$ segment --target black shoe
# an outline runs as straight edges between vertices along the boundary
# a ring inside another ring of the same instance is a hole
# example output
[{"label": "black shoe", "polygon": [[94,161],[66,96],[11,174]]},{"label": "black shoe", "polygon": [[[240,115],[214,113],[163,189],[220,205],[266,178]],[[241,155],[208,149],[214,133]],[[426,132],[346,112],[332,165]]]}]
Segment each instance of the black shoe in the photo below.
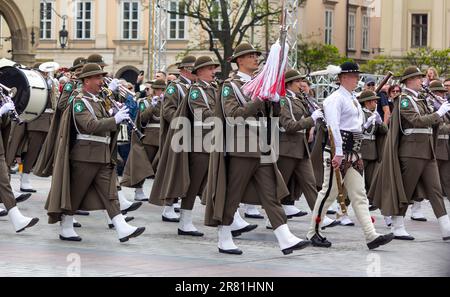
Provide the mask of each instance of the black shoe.
[{"label": "black shoe", "polygon": [[60,240],[65,241],[78,242],[82,241],[82,238],[78,236],[74,237],[64,237],[61,235],[59,235]]},{"label": "black shoe", "polygon": [[379,208],[373,205],[370,205],[369,207],[369,211],[374,211],[378,209]]},{"label": "black shoe", "polygon": [[145,231],[145,227],[141,227],[137,228],[135,232],[134,232],[130,235],[120,239],[119,240],[121,243],[126,242],[131,238],[134,238],[139,236]]},{"label": "black shoe", "polygon": [[332,210],[327,210],[327,213],[325,214],[332,215],[336,214],[336,211]]},{"label": "black shoe", "polygon": [[261,214],[257,215],[254,215],[245,213],[245,215],[244,213],[245,218],[260,219],[264,219],[264,216],[260,215]]},{"label": "black shoe", "polygon": [[413,236],[407,235],[409,236],[394,236],[394,239],[399,240],[406,240],[411,241],[415,239]]},{"label": "black shoe", "polygon": [[135,198],[134,200],[138,202],[147,202],[150,200],[147,198],[143,198],[139,199]]},{"label": "black shoe", "polygon": [[20,191],[26,193],[35,193],[38,192],[34,189],[26,189],[20,188]]},{"label": "black shoe", "polygon": [[352,223],[343,224],[340,222],[339,221],[339,225],[344,226],[355,226],[355,223],[351,222]]},{"label": "black shoe", "polygon": [[165,222],[172,222],[177,223],[181,220],[178,218],[168,218],[164,216],[162,216],[162,221]]},{"label": "black shoe", "polygon": [[384,245],[390,242],[394,239],[394,235],[393,233],[389,233],[389,234],[382,235],[376,238],[376,239],[369,243],[367,245],[370,250],[374,249],[382,245]]},{"label": "black shoe", "polygon": [[311,244],[311,241],[307,240],[304,240],[289,248],[285,249],[282,250],[283,254],[286,255],[290,254],[295,250],[300,250],[305,248]]},{"label": "black shoe", "polygon": [[326,228],[330,228],[334,227],[341,224],[340,223],[340,222],[336,220],[335,219],[332,223],[326,226],[322,226],[321,229],[321,230],[325,230]]},{"label": "black shoe", "polygon": [[317,234],[315,234],[310,240],[313,246],[316,247],[323,247],[327,248],[331,247],[332,243],[325,238],[326,237],[322,237]]},{"label": "black shoe", "polygon": [[74,222],[73,225],[74,228],[80,228],[83,226],[78,222]]},{"label": "black shoe", "polygon": [[446,236],[448,237],[443,237],[444,242],[445,241],[450,240],[450,236]]},{"label": "black shoe", "polygon": [[423,222],[426,222],[428,220],[424,217],[420,218],[415,218],[411,216],[411,220]]},{"label": "black shoe", "polygon": [[91,214],[87,211],[77,210],[75,213],[75,215],[88,216]]},{"label": "black shoe", "polygon": [[301,217],[307,215],[308,213],[304,211],[300,210],[299,212],[293,215],[287,215],[287,219],[291,219],[295,217]]},{"label": "black shoe", "polygon": [[229,254],[234,255],[239,255],[243,254],[242,250],[238,249],[224,250],[219,248],[219,253]]},{"label": "black shoe", "polygon": [[3,210],[1,211],[0,212],[0,217],[3,217],[8,215],[8,211],[7,210]]},{"label": "black shoe", "polygon": [[178,229],[178,235],[191,236],[196,237],[200,237],[204,236],[204,234],[200,232],[196,231],[184,231],[180,229]]},{"label": "black shoe", "polygon": [[134,211],[138,209],[142,206],[142,202],[133,202],[131,206],[126,209],[121,211],[122,215],[126,215],[129,211],[130,212]]},{"label": "black shoe", "polygon": [[250,224],[252,225],[247,225],[247,226],[238,230],[232,231],[231,232],[233,237],[237,237],[241,235],[243,233],[249,232],[257,228],[259,226],[255,224]]},{"label": "black shoe", "polygon": [[19,233],[25,230],[26,229],[31,227],[38,223],[39,219],[37,218],[32,218],[32,219],[28,225],[18,231],[15,232],[18,233]]},{"label": "black shoe", "polygon": [[30,193],[24,193],[26,194],[22,194],[16,198],[16,203],[21,203],[27,200],[31,197],[32,194]]}]

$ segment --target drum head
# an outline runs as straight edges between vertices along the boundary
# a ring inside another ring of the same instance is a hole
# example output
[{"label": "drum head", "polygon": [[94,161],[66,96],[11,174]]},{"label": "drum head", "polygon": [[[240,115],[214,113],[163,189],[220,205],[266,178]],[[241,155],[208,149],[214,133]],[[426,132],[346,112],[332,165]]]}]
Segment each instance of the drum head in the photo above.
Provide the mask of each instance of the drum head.
[{"label": "drum head", "polygon": [[26,77],[21,71],[16,68],[7,66],[9,67],[4,67],[0,69],[0,83],[10,88],[14,87],[17,88],[17,94],[12,100],[16,106],[16,110],[18,114],[22,114],[28,104],[30,97],[30,86]]},{"label": "drum head", "polygon": [[30,122],[39,117],[44,112],[47,103],[48,89],[47,83],[43,77],[37,72],[33,70],[19,68],[7,66],[0,68],[0,83],[10,88],[14,87],[17,88],[17,94],[12,99],[21,120],[25,122]]}]

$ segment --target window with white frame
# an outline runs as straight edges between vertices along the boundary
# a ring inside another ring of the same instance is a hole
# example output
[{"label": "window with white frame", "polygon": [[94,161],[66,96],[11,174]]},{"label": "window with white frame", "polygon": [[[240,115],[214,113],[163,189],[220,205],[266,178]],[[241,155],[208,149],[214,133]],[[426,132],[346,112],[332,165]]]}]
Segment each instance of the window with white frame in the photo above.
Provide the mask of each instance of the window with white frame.
[{"label": "window with white frame", "polygon": [[52,14],[53,2],[49,1],[41,1],[40,4],[40,39],[51,39],[52,37]]},{"label": "window with white frame", "polygon": [[370,23],[370,19],[368,15],[366,14],[365,13],[362,17],[362,50],[367,51],[369,51],[369,41]]},{"label": "window with white frame", "polygon": [[426,47],[427,45],[427,40],[428,34],[427,36],[428,26],[428,15],[426,14],[412,14],[412,28],[411,33],[412,37],[411,44],[412,47]]},{"label": "window with white frame", "polygon": [[333,19],[333,11],[331,10],[326,10],[325,13],[325,44],[332,44],[332,37]]},{"label": "window with white frame", "polygon": [[122,39],[128,39],[130,40],[139,38],[139,15],[140,9],[138,1],[122,1]]},{"label": "window with white frame", "polygon": [[352,12],[353,13],[349,13],[348,18],[348,41],[347,48],[353,50],[355,49],[355,34],[356,18],[356,14]]},{"label": "window with white frame", "polygon": [[75,30],[75,39],[92,39],[92,25],[93,21],[92,20],[93,6],[92,1],[80,1],[82,0],[76,2],[76,7]]},{"label": "window with white frame", "polygon": [[[178,40],[182,40],[186,39],[186,17],[178,14],[173,13],[169,13],[169,39],[175,40],[180,39]],[[171,11],[178,12],[180,11],[180,7],[182,8],[183,6],[182,1],[178,0],[171,0],[170,3],[169,10]]]}]

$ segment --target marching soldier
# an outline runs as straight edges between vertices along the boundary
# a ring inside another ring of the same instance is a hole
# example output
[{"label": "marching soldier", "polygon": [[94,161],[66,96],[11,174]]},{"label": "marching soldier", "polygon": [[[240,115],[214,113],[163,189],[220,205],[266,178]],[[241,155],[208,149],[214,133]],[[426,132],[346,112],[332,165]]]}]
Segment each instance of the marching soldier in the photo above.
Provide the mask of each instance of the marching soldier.
[{"label": "marching soldier", "polygon": [[[19,233],[30,227],[34,226],[39,220],[38,218],[30,218],[23,215],[18,208],[16,204],[16,200],[13,193],[10,183],[9,172],[5,159],[5,151],[3,143],[3,138],[0,134],[0,202],[4,204],[7,210],[2,210],[0,216],[4,216],[8,215],[14,228],[17,233]],[[1,125],[10,120],[8,114],[15,109],[14,103],[4,103],[0,108],[0,117]]]},{"label": "marching soldier", "polygon": [[[388,127],[383,121],[380,115],[377,111],[377,103],[379,98],[374,91],[367,90],[362,92],[358,98],[358,100],[363,107],[362,109],[364,113],[365,119],[363,138],[360,151],[364,164],[364,176],[366,193],[368,192],[373,178],[373,174],[377,164],[381,160],[382,148],[383,150],[382,141],[382,137],[388,132]],[[369,198],[371,204],[371,199]]]},{"label": "marching soldier", "polygon": [[[323,113],[319,110],[315,110],[311,115],[305,101],[297,95],[300,91],[300,82],[305,77],[295,70],[287,71],[285,80],[287,91],[286,97],[281,100],[280,129],[280,137],[278,167],[287,185],[290,185],[291,196],[282,200],[282,205],[288,218],[303,216],[307,214],[295,208],[294,203],[299,197],[303,193],[311,210],[313,210],[317,194],[314,175],[310,158],[310,154],[307,137],[310,130],[318,120],[323,118]],[[293,184],[300,189],[293,191]]]},{"label": "marching soldier", "polygon": [[143,233],[145,228],[137,228],[126,223],[119,206],[116,184],[117,179],[116,175],[114,155],[116,151],[116,133],[118,124],[129,118],[127,109],[123,108],[116,113],[114,117],[110,116],[98,95],[104,83],[103,79],[106,74],[98,64],[85,64],[79,78],[83,83],[83,90],[70,104],[63,115],[59,132],[60,145],[57,147],[54,170],[51,188],[46,205],[49,217],[49,223],[55,223],[61,221],[60,239],[70,241],[82,241],[73,228],[73,216],[78,209],[89,210],[106,209],[116,229],[120,241],[124,242]]},{"label": "marching soldier", "polygon": [[136,119],[136,125],[145,136],[140,142],[137,137],[134,132],[131,140],[131,150],[125,168],[122,180],[120,185],[127,187],[142,188],[146,178],[154,176],[156,169],[156,159],[159,148],[160,122],[161,107],[166,85],[165,80],[157,80],[151,83],[151,94],[149,87],[148,96],[138,101],[139,108]]},{"label": "marching soldier", "polygon": [[56,151],[57,137],[61,116],[71,100],[77,96],[82,90],[82,84],[77,78],[83,67],[86,61],[84,57],[79,57],[74,60],[73,65],[69,70],[71,73],[71,80],[66,83],[57,102],[56,109],[48,133],[37,160],[34,170],[34,174],[41,177],[48,177],[52,175],[54,159],[54,152]]},{"label": "marching soldier", "polygon": [[[443,121],[439,127],[437,143],[436,148],[436,157],[438,164],[440,178],[443,194],[450,200],[450,143],[449,139],[450,133],[450,113],[445,113],[447,114],[443,117]],[[447,92],[447,90],[441,82],[437,80],[431,82],[429,88],[432,93],[436,96],[438,100],[433,100],[433,104],[436,110],[438,110],[445,100]]]},{"label": "marching soldier", "polygon": [[347,62],[341,65],[341,71],[339,75],[340,88],[328,97],[324,102],[325,119],[335,141],[335,155],[331,156],[331,143],[327,145],[323,153],[324,163],[324,183],[316,201],[307,238],[312,241],[313,246],[322,247],[331,247],[331,243],[320,232],[319,227],[328,208],[338,195],[338,187],[334,170],[339,169],[342,180],[355,213],[362,227],[368,248],[373,249],[390,242],[393,238],[393,234],[381,235],[376,232],[368,207],[368,201],[364,187],[363,164],[359,150],[364,120],[364,114],[353,92],[357,85],[360,71],[358,65],[352,62]]},{"label": "marching soldier", "polygon": [[[196,59],[194,56],[187,56],[182,59],[179,65],[180,74],[179,78],[171,83],[166,90],[163,101],[161,113],[160,142],[160,150],[161,156],[160,163],[165,161],[163,156],[168,154],[171,149],[170,145],[172,140],[167,137],[172,122],[182,101],[188,94],[189,89],[196,77],[192,72]],[[166,170],[157,171],[150,196],[150,202],[154,204],[159,205],[164,202],[164,207],[162,215],[162,221],[167,222],[179,222],[179,217],[175,212],[173,200],[179,198],[173,193],[183,193],[182,184],[187,184],[180,181],[175,187],[169,188],[162,181],[165,175],[172,175],[174,171],[180,170],[177,168],[170,168],[165,164]],[[135,200],[140,200],[147,199],[143,192],[136,192]]]},{"label": "marching soldier", "polygon": [[[228,130],[234,130],[233,135],[227,134],[226,141],[227,165],[220,165],[225,163],[223,154],[212,153],[210,163],[210,172],[208,178],[208,188],[206,192],[207,208],[205,221],[208,226],[218,226],[218,248],[220,253],[233,254],[243,254],[233,242],[231,225],[240,202],[255,205],[261,204],[265,209],[283,254],[289,254],[296,250],[304,248],[311,242],[302,240],[291,233],[287,224],[287,218],[279,201],[289,194],[283,179],[275,162],[271,160],[272,156],[263,156],[260,145],[261,137],[257,135],[259,126],[263,123],[266,112],[265,103],[259,100],[253,102],[243,94],[242,86],[251,79],[253,74],[258,68],[258,56],[262,54],[249,43],[241,43],[235,50],[230,60],[238,65],[238,72],[231,78],[226,80],[223,86],[221,102],[216,109],[216,116],[220,116],[223,112]],[[249,139],[253,139],[254,143],[249,143]]]},{"label": "marching soldier", "polygon": [[382,214],[386,216],[392,216],[392,230],[396,239],[405,240],[411,240],[415,239],[405,230],[404,219],[409,204],[421,194],[429,200],[439,223],[443,239],[450,240],[450,221],[444,206],[434,145],[435,138],[433,130],[438,127],[446,113],[450,110],[450,102],[443,103],[436,112],[427,103],[426,99],[418,95],[422,88],[422,78],[424,74],[416,67],[412,66],[405,69],[401,82],[407,85],[394,108],[381,165],[374,180],[369,196],[373,197],[374,205],[381,209]]},{"label": "marching soldier", "polygon": [[178,231],[178,235],[199,236],[203,236],[203,233],[199,232],[193,224],[192,219],[192,210],[197,196],[201,196],[206,185],[209,162],[209,155],[210,149],[207,136],[214,124],[210,119],[214,114],[215,106],[218,100],[218,90],[211,84],[215,79],[215,73],[220,64],[214,61],[209,56],[201,56],[196,61],[192,73],[197,77],[196,82],[190,88],[189,94],[186,98],[187,104],[189,110],[187,114],[191,122],[191,149],[189,155],[189,172],[190,182],[185,197],[181,198],[180,221]]}]

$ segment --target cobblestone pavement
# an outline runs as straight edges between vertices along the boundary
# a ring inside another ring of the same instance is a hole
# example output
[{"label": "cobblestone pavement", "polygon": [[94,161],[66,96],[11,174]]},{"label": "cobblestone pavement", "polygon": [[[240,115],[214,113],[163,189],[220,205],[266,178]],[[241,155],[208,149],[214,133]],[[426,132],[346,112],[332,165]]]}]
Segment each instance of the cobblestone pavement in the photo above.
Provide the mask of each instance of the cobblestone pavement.
[{"label": "cobblestone pavement", "polygon": [[[407,229],[417,240],[410,242],[395,241],[374,251],[369,251],[364,241],[362,232],[355,217],[351,215],[357,226],[352,227],[339,226],[326,230],[326,237],[334,243],[331,249],[308,248],[284,257],[280,251],[273,232],[265,228],[265,220],[246,219],[260,226],[251,233],[243,235],[234,242],[245,252],[240,256],[230,256],[217,253],[217,229],[203,226],[203,213],[204,207],[197,203],[194,210],[194,223],[200,231],[205,233],[204,238],[189,238],[177,236],[177,223],[162,223],[161,218],[161,209],[147,203],[136,212],[129,213],[136,218],[131,224],[147,227],[143,236],[120,245],[114,230],[109,230],[103,212],[92,212],[89,216],[76,218],[84,226],[76,231],[84,240],[78,243],[63,242],[58,239],[59,225],[49,225],[44,207],[50,183],[49,179],[33,177],[32,182],[38,192],[27,201],[18,205],[25,215],[39,217],[40,221],[38,225],[20,234],[16,234],[6,216],[0,219],[0,276],[155,276],[162,277],[211,276],[215,277],[258,276],[264,277],[275,276],[450,276],[450,243],[442,240],[437,221],[428,202],[424,203],[424,212],[429,222],[419,222],[411,221],[408,214],[405,220]],[[290,220],[289,225],[293,233],[304,238],[309,224],[310,215]],[[379,212],[374,212],[377,230],[381,233],[389,233]],[[19,186],[19,177],[13,174],[12,184],[16,190]],[[133,199],[134,193],[132,189],[124,189],[129,200]],[[308,209],[303,198],[297,205],[304,210]],[[144,190],[149,193],[152,181],[147,181]],[[450,210],[448,200],[446,200],[447,209]]]}]

